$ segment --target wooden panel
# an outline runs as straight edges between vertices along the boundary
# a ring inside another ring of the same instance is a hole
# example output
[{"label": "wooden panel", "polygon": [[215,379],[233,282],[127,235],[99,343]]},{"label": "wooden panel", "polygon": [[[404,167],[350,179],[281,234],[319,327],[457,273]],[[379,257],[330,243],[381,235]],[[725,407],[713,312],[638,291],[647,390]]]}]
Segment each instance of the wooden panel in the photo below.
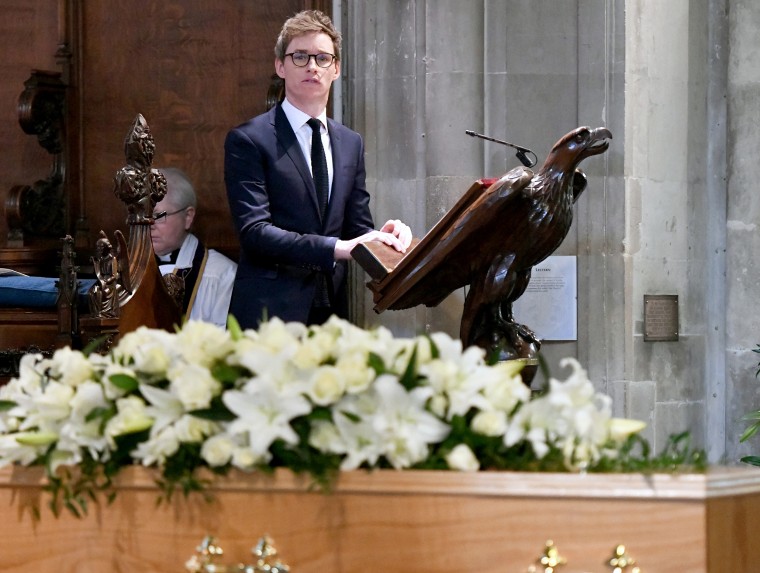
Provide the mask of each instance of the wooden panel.
[{"label": "wooden panel", "polygon": [[[71,102],[70,124],[81,124],[82,160],[70,168],[69,177],[76,190],[80,176],[84,190],[84,206],[91,245],[100,229],[125,229],[123,211],[111,191],[113,175],[123,164],[122,140],[137,112],[144,114],[152,128],[158,149],[154,166],[172,165],[185,168],[197,186],[200,206],[195,230],[206,243],[236,257],[237,241],[229,214],[223,180],[223,141],[228,129],[265,110],[265,97],[274,66],[273,46],[282,22],[300,8],[323,8],[330,3],[311,0],[283,0],[260,2],[245,0],[222,0],[211,3],[201,0],[137,0],[128,3],[100,2],[77,3],[79,28],[71,31],[72,50],[81,42],[80,61],[73,66],[79,82],[72,94],[82,102]],[[0,199],[15,184],[29,184],[50,174],[52,160],[33,137],[26,135],[18,125],[16,103],[32,68],[62,70],[54,57],[66,23],[58,21],[68,13],[58,7],[77,0],[0,0],[2,14],[0,41],[3,58],[0,69],[0,143],[5,151],[0,157]],[[0,216],[0,247],[4,246],[8,225]],[[72,194],[73,217],[79,215],[79,195]]]},{"label": "wooden panel", "polygon": [[151,127],[156,143],[155,167],[172,165],[185,169],[195,183],[199,198],[199,213],[196,219],[196,231],[208,245],[236,254],[237,242],[228,209],[223,178],[223,143],[228,129],[265,110],[265,98],[270,76],[273,72],[273,45],[283,20],[301,7],[302,1],[252,2],[248,0],[192,0],[174,1],[140,0],[135,2],[88,2],[83,5],[83,68],[85,187],[91,237],[100,229],[124,228],[123,211],[111,191],[113,174],[123,163],[122,140],[137,112],[143,113]]},{"label": "wooden panel", "polygon": [[[48,176],[52,168],[52,158],[39,144],[36,137],[26,135],[19,126],[17,110],[18,98],[24,88],[24,84],[33,69],[59,70],[54,59],[58,41],[58,15],[57,0],[0,0],[0,53],[2,57],[0,64],[0,162],[0,200],[3,204],[11,187],[15,185],[29,185]],[[8,226],[4,216],[4,208],[0,206],[0,248],[6,246]]]},{"label": "wooden panel", "polygon": [[58,315],[55,309],[45,309],[35,310],[16,308],[0,308],[0,386],[6,384],[13,376],[17,375],[19,363],[23,355],[32,352],[41,352],[45,354],[52,354],[54,350],[69,342],[58,336]]},{"label": "wooden panel", "polygon": [[59,272],[57,268],[60,264],[60,241],[53,247],[47,248],[37,248],[33,247],[19,248],[0,248],[0,267],[13,269],[24,274],[51,277],[57,277]]},{"label": "wooden panel", "polygon": [[710,500],[708,507],[708,529],[707,534],[708,544],[708,562],[710,571],[726,571],[747,572],[760,570],[760,563],[757,552],[757,533],[760,529],[760,497],[751,495],[746,495]]},{"label": "wooden panel", "polygon": [[[751,561],[736,561],[731,552],[748,550],[736,547],[736,538],[747,544],[753,533],[760,486],[756,475],[720,471],[706,475],[676,476],[534,474],[491,472],[464,474],[452,472],[352,472],[343,474],[333,494],[309,492],[308,482],[281,471],[273,477],[236,474],[217,483],[213,504],[194,499],[156,508],[156,491],[151,485],[152,473],[136,467],[125,474],[114,506],[92,509],[88,518],[79,521],[67,515],[55,520],[43,506],[41,521],[32,523],[31,508],[44,503],[38,470],[0,469],[0,538],[3,544],[3,572],[21,573],[29,570],[85,573],[103,571],[146,573],[178,571],[205,534],[217,535],[229,562],[249,559],[251,546],[267,532],[294,573],[377,571],[398,572],[414,570],[428,573],[525,571],[540,555],[547,539],[552,539],[568,561],[566,571],[598,573],[609,570],[605,563],[618,543],[624,543],[645,573],[751,571]],[[723,550],[707,564],[707,549],[721,545]],[[724,524],[716,529],[706,522],[719,514]],[[38,551],[43,539],[47,551]]]}]

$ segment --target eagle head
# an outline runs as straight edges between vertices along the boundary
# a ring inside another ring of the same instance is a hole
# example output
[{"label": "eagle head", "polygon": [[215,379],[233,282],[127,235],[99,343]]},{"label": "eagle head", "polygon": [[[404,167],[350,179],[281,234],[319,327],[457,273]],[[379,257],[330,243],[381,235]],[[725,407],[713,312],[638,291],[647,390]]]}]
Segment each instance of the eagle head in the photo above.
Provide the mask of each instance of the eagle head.
[{"label": "eagle head", "polygon": [[605,152],[609,146],[609,139],[612,139],[612,134],[608,129],[601,127],[593,129],[585,126],[579,127],[563,136],[553,147],[541,170],[547,170],[569,172],[573,170],[586,158]]}]

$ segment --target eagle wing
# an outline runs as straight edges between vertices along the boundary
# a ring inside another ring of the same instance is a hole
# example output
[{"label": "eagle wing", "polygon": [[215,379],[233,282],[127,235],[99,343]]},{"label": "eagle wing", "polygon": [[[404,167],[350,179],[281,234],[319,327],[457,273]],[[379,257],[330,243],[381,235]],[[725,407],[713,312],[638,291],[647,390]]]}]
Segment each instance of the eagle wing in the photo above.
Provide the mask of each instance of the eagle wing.
[{"label": "eagle wing", "polygon": [[456,204],[400,262],[386,277],[369,285],[375,294],[375,310],[379,312],[384,310],[409,308],[421,304],[434,307],[456,289],[470,283],[474,274],[484,266],[488,268],[492,259],[490,249],[484,247],[498,239],[502,228],[499,220],[505,211],[509,211],[515,199],[522,196],[522,192],[532,179],[534,172],[524,167],[517,167],[507,173],[485,190],[472,188]]}]

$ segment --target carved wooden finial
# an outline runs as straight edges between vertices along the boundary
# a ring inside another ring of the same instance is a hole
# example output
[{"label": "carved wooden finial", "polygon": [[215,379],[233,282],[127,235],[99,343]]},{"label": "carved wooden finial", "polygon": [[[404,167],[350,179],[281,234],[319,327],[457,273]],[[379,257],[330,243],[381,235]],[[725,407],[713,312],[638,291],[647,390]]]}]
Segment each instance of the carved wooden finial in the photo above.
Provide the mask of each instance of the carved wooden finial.
[{"label": "carved wooden finial", "polygon": [[146,170],[151,166],[155,151],[155,143],[146,120],[142,114],[138,114],[135,119],[130,130],[125,138],[124,147],[125,156],[127,163],[139,169]]},{"label": "carved wooden finial", "polygon": [[132,224],[148,224],[152,222],[153,209],[156,203],[160,202],[166,194],[166,181],[163,175],[157,170],[151,168],[155,150],[155,144],[149,127],[144,117],[139,113],[125,139],[124,146],[126,165],[117,172],[114,179],[114,194],[127,205],[129,214],[127,223]]}]

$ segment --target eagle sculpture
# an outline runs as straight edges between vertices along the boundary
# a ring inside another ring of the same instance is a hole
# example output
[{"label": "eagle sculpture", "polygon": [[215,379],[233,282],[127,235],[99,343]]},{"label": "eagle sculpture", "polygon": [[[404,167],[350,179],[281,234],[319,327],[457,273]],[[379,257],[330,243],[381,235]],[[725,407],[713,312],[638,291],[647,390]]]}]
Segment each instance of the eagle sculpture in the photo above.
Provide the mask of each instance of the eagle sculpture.
[{"label": "eagle sculpture", "polygon": [[374,292],[375,310],[402,309],[418,305],[435,306],[456,289],[470,285],[465,301],[459,336],[466,346],[479,345],[499,359],[535,357],[541,342],[529,328],[513,321],[512,305],[524,292],[530,280],[532,268],[550,255],[560,246],[572,224],[574,203],[586,186],[586,176],[577,168],[584,159],[605,152],[613,135],[605,128],[580,127],[563,136],[554,146],[537,174],[525,167],[514,168],[488,187],[474,186],[431,231],[402,258],[388,274],[370,282],[368,286]]}]

